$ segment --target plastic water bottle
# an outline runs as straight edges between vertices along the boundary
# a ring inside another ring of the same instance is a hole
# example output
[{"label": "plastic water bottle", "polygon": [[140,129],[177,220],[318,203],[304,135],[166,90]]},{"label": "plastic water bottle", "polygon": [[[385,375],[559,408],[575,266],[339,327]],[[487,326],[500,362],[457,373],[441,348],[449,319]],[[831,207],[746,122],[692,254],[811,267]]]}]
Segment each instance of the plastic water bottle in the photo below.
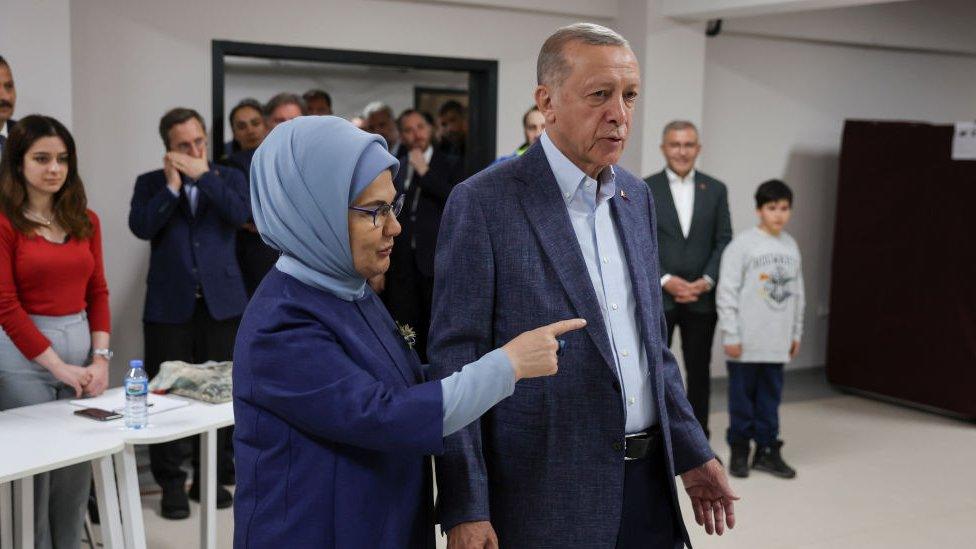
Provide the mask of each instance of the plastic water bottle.
[{"label": "plastic water bottle", "polygon": [[128,371],[124,379],[125,405],[124,416],[125,428],[130,429],[142,429],[148,425],[147,403],[148,387],[148,379],[141,360],[132,360]]}]

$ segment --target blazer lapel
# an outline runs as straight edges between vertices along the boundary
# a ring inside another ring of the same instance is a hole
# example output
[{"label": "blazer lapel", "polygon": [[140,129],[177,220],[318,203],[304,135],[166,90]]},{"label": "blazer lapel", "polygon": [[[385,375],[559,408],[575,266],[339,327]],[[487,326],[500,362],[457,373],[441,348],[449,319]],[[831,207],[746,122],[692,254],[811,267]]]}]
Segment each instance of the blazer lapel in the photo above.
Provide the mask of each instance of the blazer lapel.
[{"label": "blazer lapel", "polygon": [[675,202],[670,187],[670,181],[666,172],[662,170],[659,174],[657,186],[658,188],[654,196],[656,201],[660,196],[662,207],[658,210],[667,213],[666,223],[668,224],[670,229],[674,234],[684,238]]},{"label": "blazer lapel", "polygon": [[706,210],[706,206],[705,202],[708,196],[708,190],[706,183],[696,170],[695,179],[693,213],[691,223],[689,230],[689,238],[699,223],[700,225],[700,218]]},{"label": "blazer lapel", "polygon": [[523,183],[520,193],[520,200],[535,234],[575,309],[578,315],[589,320],[585,328],[608,366],[614,368],[615,362],[611,353],[610,341],[603,321],[604,317],[591,282],[585,262],[563,198],[541,146],[536,144],[523,156],[525,169],[515,176]]},{"label": "blazer lapel", "polygon": [[356,301],[357,306],[367,320],[369,326],[395,365],[400,375],[409,387],[422,379],[422,372],[417,368],[412,367],[403,341],[396,341],[400,336],[395,323],[378,307],[375,296],[373,298]]}]

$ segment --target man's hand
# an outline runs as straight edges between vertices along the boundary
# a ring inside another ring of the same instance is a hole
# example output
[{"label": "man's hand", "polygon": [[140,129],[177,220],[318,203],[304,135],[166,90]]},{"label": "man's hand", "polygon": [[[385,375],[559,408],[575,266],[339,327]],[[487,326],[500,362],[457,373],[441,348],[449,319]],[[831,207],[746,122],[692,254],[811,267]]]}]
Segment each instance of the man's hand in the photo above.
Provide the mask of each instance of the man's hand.
[{"label": "man's hand", "polygon": [[498,549],[499,545],[496,533],[491,525],[489,521],[479,521],[477,522],[471,522],[461,523],[452,528],[448,533],[448,549]]},{"label": "man's hand", "polygon": [[207,158],[197,158],[178,152],[170,152],[166,154],[175,168],[181,173],[187,176],[195,181],[211,170]]},{"label": "man's hand", "polygon": [[92,364],[88,366],[88,370],[91,374],[91,378],[87,385],[84,387],[84,391],[87,396],[96,397],[102,394],[108,388],[108,381],[109,363],[103,356],[94,356]]},{"label": "man's hand", "polygon": [[732,345],[724,345],[724,350],[726,355],[731,358],[740,358],[742,354],[742,344],[734,344]]},{"label": "man's hand", "polygon": [[700,292],[690,283],[684,279],[672,274],[663,287],[665,291],[672,295],[677,303],[689,303],[697,301]]},{"label": "man's hand", "polygon": [[703,277],[690,284],[691,288],[699,295],[701,294],[708,293],[712,289],[712,285]]},{"label": "man's hand", "polygon": [[414,148],[409,151],[408,159],[410,164],[414,169],[418,176],[423,177],[429,170],[429,166],[424,155],[424,151],[418,148]]},{"label": "man's hand", "polygon": [[681,475],[682,481],[686,491],[690,497],[697,523],[704,526],[706,531],[710,535],[716,532],[719,536],[724,533],[726,526],[731,530],[735,525],[735,519],[733,502],[739,499],[730,486],[723,467],[715,458],[704,464]]},{"label": "man's hand", "polygon": [[791,359],[795,358],[798,354],[800,349],[800,340],[793,340],[790,349],[790,355],[789,355]]},{"label": "man's hand", "polygon": [[163,159],[163,168],[167,186],[174,192],[178,194],[182,186],[182,180],[179,172],[171,160],[169,153],[167,153]]}]

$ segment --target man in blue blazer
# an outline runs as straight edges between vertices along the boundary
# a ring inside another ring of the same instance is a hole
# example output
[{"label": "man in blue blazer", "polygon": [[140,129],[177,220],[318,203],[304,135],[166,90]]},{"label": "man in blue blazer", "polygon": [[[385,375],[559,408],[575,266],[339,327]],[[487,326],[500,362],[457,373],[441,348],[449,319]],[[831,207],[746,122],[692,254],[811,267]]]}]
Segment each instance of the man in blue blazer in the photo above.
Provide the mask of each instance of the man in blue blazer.
[{"label": "man in blue blazer", "polygon": [[440,518],[451,548],[673,548],[690,542],[680,514],[674,477],[680,474],[698,520],[710,534],[734,526],[733,493],[687,401],[677,365],[667,346],[659,276],[653,201],[644,182],[615,165],[624,148],[640,86],[639,64],[626,41],[611,29],[582,23],[560,29],[545,42],[539,56],[536,102],[546,119],[546,133],[522,157],[490,167],[457,186],[447,203],[438,240],[430,356],[435,375],[445,376],[521,331],[553,320],[578,316],[588,320],[587,329],[565,336],[558,375],[518,385],[513,395],[469,427],[449,437],[437,466]]},{"label": "man in blue blazer", "polygon": [[[167,150],[162,169],[140,175],[136,181],[129,217],[129,227],[138,238],[152,241],[144,314],[145,366],[150,377],[157,375],[161,362],[172,360],[200,363],[209,360],[231,360],[238,323],[247,303],[243,281],[235,254],[235,231],[250,218],[249,196],[244,177],[237,169],[216,166],[208,162],[206,131],[202,117],[193,109],[177,108],[165,114],[160,121],[160,133]],[[185,488],[186,475],[180,467],[184,455],[181,440],[174,443],[150,446],[152,473],[163,490],[161,505],[164,518],[177,519],[190,516]],[[218,463],[221,484],[233,484],[233,467],[228,450],[231,446],[229,429],[220,433]],[[229,507],[232,503],[231,493],[219,486],[217,507]],[[194,482],[189,495],[198,498],[197,444],[194,444]]]}]

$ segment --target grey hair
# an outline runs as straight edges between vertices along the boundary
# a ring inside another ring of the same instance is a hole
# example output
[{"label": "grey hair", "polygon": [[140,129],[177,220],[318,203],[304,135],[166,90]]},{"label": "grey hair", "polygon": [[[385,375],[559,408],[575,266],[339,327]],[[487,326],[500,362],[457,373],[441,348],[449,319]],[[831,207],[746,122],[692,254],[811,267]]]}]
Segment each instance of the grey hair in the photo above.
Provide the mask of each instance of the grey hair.
[{"label": "grey hair", "polygon": [[609,28],[592,23],[581,22],[557,29],[545,42],[540,51],[537,62],[537,84],[557,87],[562,84],[569,75],[570,67],[563,54],[566,45],[573,42],[581,42],[588,45],[625,47],[630,48],[628,41],[615,31]]},{"label": "grey hair", "polygon": [[662,134],[662,141],[665,139],[667,134],[672,131],[677,131],[689,129],[694,130],[697,136],[699,134],[698,130],[694,123],[686,120],[673,120],[665,125]]},{"label": "grey hair", "polygon": [[386,112],[389,116],[391,120],[395,120],[396,117],[391,107],[380,101],[375,101],[370,103],[363,109],[362,118],[367,119],[374,113],[382,112]]}]

